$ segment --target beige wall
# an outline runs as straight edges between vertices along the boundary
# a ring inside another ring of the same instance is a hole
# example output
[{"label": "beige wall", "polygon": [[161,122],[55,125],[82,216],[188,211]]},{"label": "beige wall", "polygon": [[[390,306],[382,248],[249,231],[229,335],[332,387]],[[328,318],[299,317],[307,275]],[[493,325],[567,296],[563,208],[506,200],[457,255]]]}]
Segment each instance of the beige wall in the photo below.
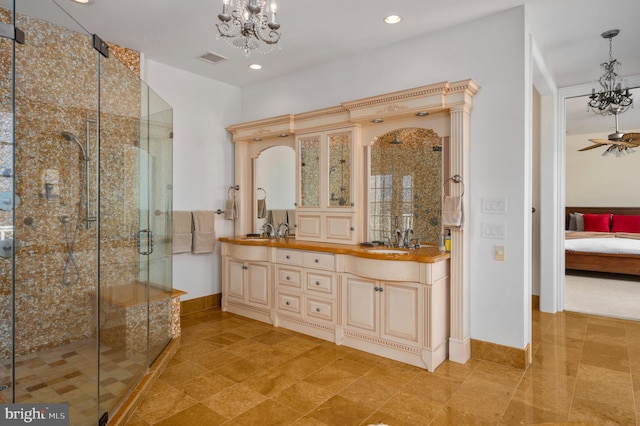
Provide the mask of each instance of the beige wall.
[{"label": "beige wall", "polygon": [[640,182],[640,151],[622,158],[608,157],[602,157],[605,147],[582,152],[577,151],[590,145],[589,138],[599,138],[606,139],[608,133],[567,136],[566,141],[566,206],[595,206],[640,207],[640,193],[637,189]]}]

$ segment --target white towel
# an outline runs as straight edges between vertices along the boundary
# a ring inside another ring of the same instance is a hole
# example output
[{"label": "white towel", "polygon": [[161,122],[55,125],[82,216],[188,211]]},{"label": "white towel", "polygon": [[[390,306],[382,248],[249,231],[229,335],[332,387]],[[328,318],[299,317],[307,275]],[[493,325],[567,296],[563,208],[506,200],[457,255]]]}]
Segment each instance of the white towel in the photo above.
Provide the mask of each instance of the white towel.
[{"label": "white towel", "polygon": [[193,221],[193,226],[194,230],[193,235],[193,245],[192,252],[197,254],[200,253],[208,253],[213,252],[215,244],[214,215],[214,211],[192,211]]},{"label": "white towel", "polygon": [[225,219],[228,220],[234,220],[238,218],[237,205],[235,199],[235,194],[234,196],[227,199],[225,211]]},{"label": "white towel", "polygon": [[296,210],[292,209],[291,210],[287,210],[287,218],[289,226],[290,234],[294,234],[296,225],[295,211]]},{"label": "white towel", "polygon": [[462,205],[462,196],[449,196],[445,195],[443,198],[442,211],[442,226],[446,228],[455,227],[462,227],[462,212],[463,214]]},{"label": "white towel", "polygon": [[192,216],[190,211],[174,211],[172,217],[172,253],[177,253],[190,252],[192,243]]},{"label": "white towel", "polygon": [[277,227],[279,224],[288,222],[287,221],[287,211],[285,210],[270,210],[271,214],[271,222],[274,227]]}]

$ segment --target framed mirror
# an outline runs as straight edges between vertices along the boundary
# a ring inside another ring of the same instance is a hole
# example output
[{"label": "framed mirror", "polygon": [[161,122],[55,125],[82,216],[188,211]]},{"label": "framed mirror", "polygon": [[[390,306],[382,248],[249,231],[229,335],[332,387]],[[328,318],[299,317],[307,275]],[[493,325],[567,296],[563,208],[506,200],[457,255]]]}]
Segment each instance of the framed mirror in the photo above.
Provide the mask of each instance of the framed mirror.
[{"label": "framed mirror", "polygon": [[[255,233],[260,233],[262,227],[268,218],[269,210],[280,211],[293,211],[295,207],[296,182],[295,169],[296,158],[294,148],[287,146],[273,146],[262,151],[254,162],[254,210],[255,214],[253,220]],[[293,228],[290,233],[294,233]]]},{"label": "framed mirror", "polygon": [[436,243],[441,230],[442,171],[443,157],[443,138],[431,129],[413,128],[401,128],[383,134],[377,137],[370,150],[369,201],[369,241],[385,241],[394,239],[396,230],[403,232],[409,229],[413,230],[409,238],[419,238],[421,243]]}]

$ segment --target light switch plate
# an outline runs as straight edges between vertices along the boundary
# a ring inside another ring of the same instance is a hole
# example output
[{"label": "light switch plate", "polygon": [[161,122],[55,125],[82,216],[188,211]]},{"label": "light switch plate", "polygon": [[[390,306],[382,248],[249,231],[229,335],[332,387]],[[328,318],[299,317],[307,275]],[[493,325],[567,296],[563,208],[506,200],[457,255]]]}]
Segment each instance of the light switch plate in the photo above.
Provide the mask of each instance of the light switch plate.
[{"label": "light switch plate", "polygon": [[506,198],[484,198],[482,201],[482,212],[492,214],[506,214],[507,204]]},{"label": "light switch plate", "polygon": [[481,225],[482,229],[482,237],[485,238],[502,239],[506,239],[506,224],[500,223],[484,223]]},{"label": "light switch plate", "polygon": [[494,246],[494,257],[496,261],[504,261],[505,259],[505,247],[503,246]]}]

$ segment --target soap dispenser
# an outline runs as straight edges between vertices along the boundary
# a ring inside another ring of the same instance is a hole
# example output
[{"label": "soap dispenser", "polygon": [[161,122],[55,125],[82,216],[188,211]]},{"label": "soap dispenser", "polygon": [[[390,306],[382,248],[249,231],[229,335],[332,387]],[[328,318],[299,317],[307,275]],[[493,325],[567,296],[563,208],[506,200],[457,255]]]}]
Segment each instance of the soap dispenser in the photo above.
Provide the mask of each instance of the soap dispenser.
[{"label": "soap dispenser", "polygon": [[438,239],[438,243],[439,251],[442,252],[446,251],[445,243],[445,239],[444,230],[442,229],[439,235]]},{"label": "soap dispenser", "polygon": [[445,238],[445,250],[448,252],[452,251],[451,250],[451,233],[449,229]]}]

